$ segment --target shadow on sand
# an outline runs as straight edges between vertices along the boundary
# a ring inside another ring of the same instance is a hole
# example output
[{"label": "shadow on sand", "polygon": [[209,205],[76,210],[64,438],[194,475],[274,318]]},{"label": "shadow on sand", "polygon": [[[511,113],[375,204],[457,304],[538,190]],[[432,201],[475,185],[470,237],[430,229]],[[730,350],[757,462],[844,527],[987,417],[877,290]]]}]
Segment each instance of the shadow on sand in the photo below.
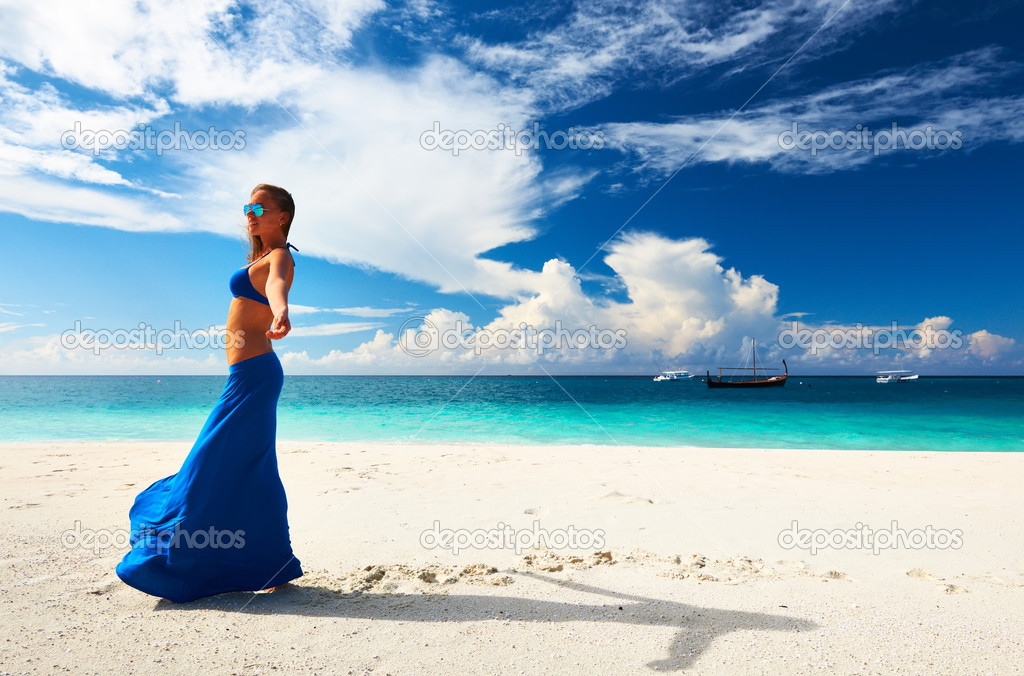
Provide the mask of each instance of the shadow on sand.
[{"label": "shadow on sand", "polygon": [[510,575],[529,578],[565,588],[615,599],[613,604],[594,604],[566,603],[525,598],[468,594],[396,593],[343,593],[326,587],[289,585],[271,594],[233,593],[209,597],[182,604],[160,600],[154,610],[169,611],[217,610],[258,615],[288,614],[415,622],[470,622],[500,619],[522,622],[615,622],[627,624],[672,627],[678,630],[667,648],[668,656],[646,663],[651,670],[684,669],[692,666],[716,638],[733,631],[777,631],[800,632],[817,629],[819,625],[813,621],[789,616],[709,608],[660,599],[627,594],[519,570]]}]

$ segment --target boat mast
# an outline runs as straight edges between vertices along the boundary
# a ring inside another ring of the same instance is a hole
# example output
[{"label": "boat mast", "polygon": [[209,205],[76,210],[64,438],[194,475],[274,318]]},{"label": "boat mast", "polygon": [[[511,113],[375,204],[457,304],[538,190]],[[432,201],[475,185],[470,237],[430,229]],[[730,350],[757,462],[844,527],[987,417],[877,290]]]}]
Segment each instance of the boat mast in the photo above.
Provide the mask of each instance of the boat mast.
[{"label": "boat mast", "polygon": [[752,338],[753,356],[753,360],[754,380],[757,381],[756,364],[756,340]]}]

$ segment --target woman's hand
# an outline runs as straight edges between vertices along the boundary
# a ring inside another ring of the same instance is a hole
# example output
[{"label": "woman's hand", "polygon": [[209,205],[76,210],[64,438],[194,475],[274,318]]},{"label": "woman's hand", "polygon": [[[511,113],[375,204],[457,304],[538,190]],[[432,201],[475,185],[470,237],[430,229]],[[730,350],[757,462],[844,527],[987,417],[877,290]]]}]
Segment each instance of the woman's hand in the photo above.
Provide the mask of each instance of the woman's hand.
[{"label": "woman's hand", "polygon": [[290,332],[291,328],[290,321],[288,317],[288,311],[286,307],[279,314],[275,315],[271,328],[266,332],[266,336],[270,339],[280,339],[284,337]]}]

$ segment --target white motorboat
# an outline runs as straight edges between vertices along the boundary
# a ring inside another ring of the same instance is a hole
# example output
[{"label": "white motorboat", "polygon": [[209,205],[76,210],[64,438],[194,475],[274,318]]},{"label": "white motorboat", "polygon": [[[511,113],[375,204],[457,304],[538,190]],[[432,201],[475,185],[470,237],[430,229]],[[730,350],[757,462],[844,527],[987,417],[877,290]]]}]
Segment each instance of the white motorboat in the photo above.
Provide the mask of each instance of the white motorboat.
[{"label": "white motorboat", "polygon": [[909,381],[918,379],[918,375],[909,370],[891,370],[889,371],[879,371],[875,381],[878,383],[895,383]]},{"label": "white motorboat", "polygon": [[653,379],[655,381],[682,380],[686,380],[693,377],[687,370],[679,370],[677,371],[664,371]]}]

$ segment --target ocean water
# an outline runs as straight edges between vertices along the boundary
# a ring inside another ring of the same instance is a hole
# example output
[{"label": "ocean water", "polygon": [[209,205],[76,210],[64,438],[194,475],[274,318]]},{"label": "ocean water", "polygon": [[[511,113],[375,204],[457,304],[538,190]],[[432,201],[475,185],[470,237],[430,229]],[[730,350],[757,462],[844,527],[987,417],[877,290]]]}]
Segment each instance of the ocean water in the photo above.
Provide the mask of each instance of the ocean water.
[{"label": "ocean water", "polygon": [[[504,377],[286,376],[278,411],[278,439],[352,441],[623,445],[969,451],[1024,451],[1024,378],[926,378],[903,384],[877,384],[872,377],[791,377],[785,387],[760,390],[709,390],[702,381],[654,382],[651,377]],[[0,376],[0,441],[165,439],[195,440],[224,385],[226,376]]]}]

